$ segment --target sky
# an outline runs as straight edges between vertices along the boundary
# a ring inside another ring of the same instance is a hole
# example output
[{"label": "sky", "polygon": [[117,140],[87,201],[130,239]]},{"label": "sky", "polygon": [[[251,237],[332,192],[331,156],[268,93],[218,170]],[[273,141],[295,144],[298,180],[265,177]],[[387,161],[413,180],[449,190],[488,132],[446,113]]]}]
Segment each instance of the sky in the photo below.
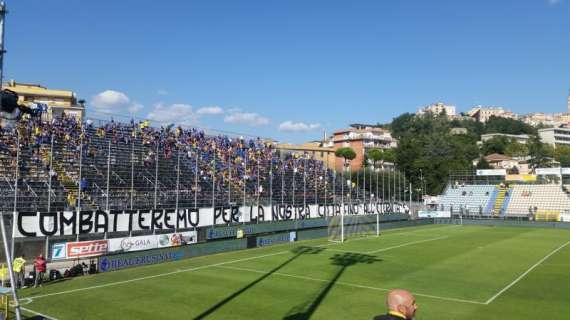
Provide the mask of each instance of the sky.
[{"label": "sky", "polygon": [[385,123],[402,113],[439,101],[456,106],[460,112],[477,105],[500,106],[518,113],[545,112],[564,112],[570,85],[570,0],[502,0],[442,1],[436,0],[312,1],[236,0],[90,1],[68,0],[6,0],[9,12],[6,21],[4,79],[41,84],[50,88],[71,90],[87,102],[88,118],[104,118],[114,114],[115,119],[146,118],[162,123],[173,123],[253,136],[261,136],[294,143],[318,139],[352,123]]}]

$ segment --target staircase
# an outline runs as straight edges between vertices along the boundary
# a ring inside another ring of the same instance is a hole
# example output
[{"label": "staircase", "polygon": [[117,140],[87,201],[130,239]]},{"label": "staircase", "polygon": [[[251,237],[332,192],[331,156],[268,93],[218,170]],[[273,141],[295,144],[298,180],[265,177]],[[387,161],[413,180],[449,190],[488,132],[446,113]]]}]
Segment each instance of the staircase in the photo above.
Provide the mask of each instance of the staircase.
[{"label": "staircase", "polygon": [[510,191],[510,188],[504,187],[498,187],[498,192],[496,196],[493,208],[494,215],[497,216],[501,213],[502,210],[508,202],[508,198],[509,198],[511,191],[507,196],[507,192]]},{"label": "staircase", "polygon": [[[79,187],[77,182],[70,176],[68,175],[66,170],[53,158],[52,165],[52,169],[56,172],[58,176],[58,180],[64,189],[66,197],[71,193],[76,199]],[[93,201],[90,196],[82,193],[81,196],[81,205],[82,209],[87,210],[92,210],[98,207]],[[45,159],[49,157],[49,152],[44,152],[41,157]]]}]

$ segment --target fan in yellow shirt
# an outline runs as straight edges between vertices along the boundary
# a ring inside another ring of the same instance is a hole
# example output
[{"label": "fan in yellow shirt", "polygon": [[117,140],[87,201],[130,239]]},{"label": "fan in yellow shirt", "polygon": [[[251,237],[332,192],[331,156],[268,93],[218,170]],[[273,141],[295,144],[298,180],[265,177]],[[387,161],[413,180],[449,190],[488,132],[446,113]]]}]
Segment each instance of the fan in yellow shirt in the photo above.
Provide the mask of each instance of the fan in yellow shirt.
[{"label": "fan in yellow shirt", "polygon": [[16,288],[20,289],[23,285],[24,287],[25,269],[25,265],[26,261],[23,256],[21,256],[14,259],[12,267],[16,278],[15,280],[16,284]]}]

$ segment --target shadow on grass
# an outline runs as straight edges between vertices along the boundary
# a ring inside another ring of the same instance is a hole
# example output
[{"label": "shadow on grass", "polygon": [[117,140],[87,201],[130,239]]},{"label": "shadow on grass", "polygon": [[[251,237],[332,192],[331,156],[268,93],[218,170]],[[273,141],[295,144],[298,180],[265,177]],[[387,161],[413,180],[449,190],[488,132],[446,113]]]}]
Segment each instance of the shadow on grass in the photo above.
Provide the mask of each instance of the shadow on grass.
[{"label": "shadow on grass", "polygon": [[331,280],[323,287],[321,289],[313,300],[307,302],[302,305],[294,307],[284,319],[289,320],[305,320],[311,317],[328,294],[338,280],[348,267],[358,264],[371,264],[382,260],[370,255],[349,252],[342,254],[337,254],[331,258],[333,266],[334,265],[340,266],[338,270]]},{"label": "shadow on grass", "polygon": [[285,261],[255,280],[224,299],[194,318],[195,319],[203,319],[210,315],[220,308],[265,279],[295,260],[302,255],[311,254],[317,254],[324,250],[323,248],[303,246],[292,248],[291,252],[295,254],[290,258]]}]

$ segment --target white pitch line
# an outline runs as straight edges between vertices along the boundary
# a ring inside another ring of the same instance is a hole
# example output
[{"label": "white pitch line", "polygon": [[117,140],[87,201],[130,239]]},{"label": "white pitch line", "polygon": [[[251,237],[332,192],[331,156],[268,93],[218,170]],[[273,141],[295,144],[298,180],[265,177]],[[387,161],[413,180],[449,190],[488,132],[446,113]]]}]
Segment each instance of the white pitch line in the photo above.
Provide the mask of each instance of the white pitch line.
[{"label": "white pitch line", "polygon": [[[413,292],[414,295],[424,297],[455,302],[459,302],[472,304],[485,305],[485,303],[483,302],[446,297],[431,295]],[[310,277],[299,275],[277,272],[270,274],[272,275],[293,278],[304,280],[319,282],[330,282],[331,280]],[[350,287],[373,290],[386,292],[392,290],[392,289],[383,288],[363,285],[347,282],[341,281],[337,281],[336,284]],[[221,268],[233,270],[250,272],[263,274],[267,274],[268,271],[237,267],[227,266],[217,266]]]},{"label": "white pitch line", "polygon": [[552,251],[541,259],[522,274],[517,278],[489,299],[487,300],[485,304],[489,304],[491,303],[502,294],[505,292],[521,280],[529,273],[537,267],[551,256],[558,252],[560,250],[567,246],[570,242],[570,241],[568,241]]},{"label": "white pitch line", "polygon": [[376,253],[391,250],[397,248],[413,245],[415,244],[427,242],[439,240],[449,238],[449,236],[442,236],[440,237],[427,239],[409,242],[394,246],[366,252],[364,253],[369,254]]},{"label": "white pitch line", "polygon": [[344,250],[336,249],[326,248],[326,251],[340,252],[347,253],[352,253],[365,254],[365,252],[356,251],[352,250]]},{"label": "white pitch line", "polygon": [[[435,230],[446,229],[450,229],[455,228],[460,226],[458,225],[447,225],[443,226],[428,228],[423,228],[417,229],[413,231],[403,232],[398,232],[394,233],[392,232],[402,230],[398,228],[385,230],[380,229],[380,237],[383,235],[404,235],[411,234],[419,232]],[[352,239],[349,241],[365,240],[379,238],[376,236],[369,236],[371,237],[367,237],[358,239]],[[411,227],[414,228],[416,227]]]},{"label": "white pitch line", "polygon": [[[176,274],[184,272],[190,272],[208,268],[246,261],[258,259],[288,253],[291,251],[285,250],[274,253],[227,261],[213,264],[183,269],[178,269],[174,271],[153,275],[115,282],[99,285],[68,290],[35,296],[27,297],[32,300],[53,296],[85,291],[130,283]],[[394,235],[404,234],[422,231],[426,231],[428,229],[421,229],[413,231],[391,234]],[[328,243],[326,244],[319,245],[315,247],[324,247],[334,245],[337,243]],[[428,228],[431,229],[441,229],[439,228]]]},{"label": "white pitch line", "polygon": [[31,313],[35,315],[38,315],[46,319],[51,320],[58,320],[58,319],[51,316],[46,315],[28,308],[27,308],[20,306],[21,309],[29,313]]},{"label": "white pitch line", "polygon": [[190,268],[185,269],[181,269],[174,271],[165,273],[142,277],[121,281],[114,282],[105,284],[88,287],[69,290],[51,293],[42,295],[27,297],[32,300],[53,296],[77,292],[85,291],[102,288],[124,284],[134,282],[156,278],[170,275],[184,272],[188,272],[195,271],[212,267],[220,266],[228,264],[246,261],[288,253],[291,251],[280,251],[280,252],[245,258],[232,260],[223,262]]}]

